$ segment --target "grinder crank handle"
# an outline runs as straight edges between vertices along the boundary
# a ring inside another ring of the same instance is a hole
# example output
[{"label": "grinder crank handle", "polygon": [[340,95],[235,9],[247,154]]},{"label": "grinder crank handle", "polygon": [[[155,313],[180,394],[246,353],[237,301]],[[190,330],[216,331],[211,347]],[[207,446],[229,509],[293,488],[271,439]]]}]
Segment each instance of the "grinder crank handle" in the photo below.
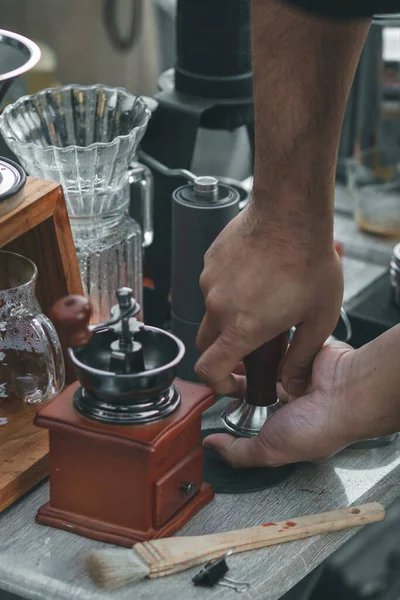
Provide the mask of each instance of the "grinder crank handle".
[{"label": "grinder crank handle", "polygon": [[247,383],[246,400],[247,404],[254,406],[271,406],[277,402],[276,386],[279,368],[286,351],[288,343],[288,334],[284,333],[265,343],[260,347],[245,357],[243,361],[245,366]]},{"label": "grinder crank handle", "polygon": [[90,325],[90,321],[92,316],[92,307],[88,299],[82,296],[74,295],[65,296],[57,301],[53,306],[50,312],[50,317],[59,333],[65,344],[72,348],[76,348],[87,344],[91,339],[93,334],[103,330],[122,321],[122,335],[128,337],[130,342],[128,318],[136,316],[140,311],[140,306],[133,297],[133,292],[131,288],[125,287],[121,287],[116,292],[119,309],[119,311],[112,313],[112,317],[108,320],[94,325]]},{"label": "grinder crank handle", "polygon": [[90,326],[90,321],[92,314],[92,307],[88,299],[82,296],[76,295],[68,295],[55,302],[50,311],[50,319],[54,324],[64,344],[72,348],[76,348],[87,344],[91,339],[94,330]]}]

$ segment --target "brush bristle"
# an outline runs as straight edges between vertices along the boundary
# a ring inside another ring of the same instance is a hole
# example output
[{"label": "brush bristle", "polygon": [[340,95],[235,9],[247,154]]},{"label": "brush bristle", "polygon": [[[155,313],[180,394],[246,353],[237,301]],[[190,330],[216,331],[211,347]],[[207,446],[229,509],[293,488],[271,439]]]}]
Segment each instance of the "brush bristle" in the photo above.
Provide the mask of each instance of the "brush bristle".
[{"label": "brush bristle", "polygon": [[122,586],[142,579],[150,574],[150,569],[137,555],[133,549],[119,549],[114,549],[95,551],[90,552],[86,559],[86,567],[89,575],[94,582],[100,587],[108,589],[114,589]]}]

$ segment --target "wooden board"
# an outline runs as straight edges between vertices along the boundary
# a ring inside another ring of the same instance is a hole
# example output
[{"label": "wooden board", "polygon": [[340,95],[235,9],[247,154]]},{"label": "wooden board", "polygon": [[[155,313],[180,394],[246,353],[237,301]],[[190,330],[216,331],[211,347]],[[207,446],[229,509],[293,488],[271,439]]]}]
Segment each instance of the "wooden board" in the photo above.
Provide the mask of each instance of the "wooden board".
[{"label": "wooden board", "polygon": [[[24,255],[35,263],[38,269],[38,280],[36,290],[36,296],[44,313],[47,314],[53,303],[62,296],[68,294],[83,294],[81,279],[66,206],[61,186],[56,183],[28,178],[24,191],[24,200],[20,206],[0,217],[0,247]],[[48,474],[48,437],[47,432],[35,427],[33,421],[37,407],[24,405],[21,401],[0,398],[0,419],[7,419],[7,423],[0,426],[0,512],[33,487]],[[67,382],[70,383],[76,379],[72,366],[65,356],[66,360]]]},{"label": "wooden board", "polygon": [[21,400],[8,398],[0,402],[0,424],[5,418],[8,422],[0,425],[0,512],[9,506],[48,475],[48,433],[36,427],[33,422],[37,407],[33,405],[24,405]]}]

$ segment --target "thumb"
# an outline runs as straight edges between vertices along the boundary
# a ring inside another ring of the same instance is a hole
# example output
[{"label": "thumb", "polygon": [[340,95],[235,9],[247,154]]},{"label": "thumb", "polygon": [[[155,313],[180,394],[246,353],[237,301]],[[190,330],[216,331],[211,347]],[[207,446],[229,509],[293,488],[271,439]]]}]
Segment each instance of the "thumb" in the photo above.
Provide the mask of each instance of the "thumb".
[{"label": "thumb", "polygon": [[280,380],[286,392],[291,396],[298,397],[304,394],[308,387],[314,359],[324,344],[328,336],[324,328],[316,326],[314,322],[312,328],[302,323],[296,330],[292,340],[282,363],[280,373]]},{"label": "thumb", "polygon": [[229,464],[234,468],[258,467],[267,466],[278,466],[278,464],[274,459],[272,447],[270,451],[263,441],[257,436],[250,438],[236,438],[228,434],[213,434],[203,439],[203,445],[215,451]]}]

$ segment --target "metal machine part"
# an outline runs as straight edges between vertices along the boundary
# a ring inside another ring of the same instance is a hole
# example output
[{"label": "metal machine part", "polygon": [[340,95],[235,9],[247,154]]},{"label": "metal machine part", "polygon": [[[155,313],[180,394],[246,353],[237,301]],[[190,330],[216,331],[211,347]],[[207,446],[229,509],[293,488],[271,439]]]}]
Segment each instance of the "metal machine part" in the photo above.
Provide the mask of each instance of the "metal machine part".
[{"label": "metal machine part", "polygon": [[[81,337],[90,341],[77,347],[69,347],[69,355],[75,367],[76,373],[81,386],[74,395],[74,404],[77,410],[87,417],[107,423],[143,424],[161,419],[175,411],[180,402],[180,394],[172,384],[179,364],[186,352],[183,343],[170,333],[139,323],[134,317],[140,312],[140,307],[133,297],[132,290],[128,288],[121,288],[116,291],[118,303],[113,309],[111,319],[98,325],[86,327],[91,313],[84,314],[77,300],[73,297],[62,299],[58,308],[58,323],[70,323],[76,333],[85,328],[91,333],[87,338]],[[67,318],[64,317],[66,308],[69,312]],[[79,302],[86,300],[78,298]]]},{"label": "metal machine part", "polygon": [[126,320],[137,315],[140,311],[140,306],[133,297],[133,293],[131,288],[125,288],[127,287],[118,289],[116,293],[118,302],[118,304],[113,307],[111,311],[111,318],[106,321],[89,326],[89,330],[93,334],[104,330],[120,323],[126,322]]},{"label": "metal machine part", "polygon": [[215,98],[238,97],[247,97],[252,95],[252,74],[250,44],[250,0],[244,0],[183,0],[177,0],[177,34],[176,87],[181,93]]},{"label": "metal machine part", "polygon": [[[254,140],[254,121],[250,37],[250,0],[178,0],[176,15],[176,45],[177,49],[176,68],[165,71],[159,78],[155,100],[159,103],[140,146],[147,154],[171,168],[191,169],[197,151],[200,147],[198,134],[203,130],[211,130],[217,144],[221,143],[220,132],[230,132],[245,127],[249,143],[249,163],[252,159]],[[163,327],[170,322],[171,259],[172,243],[171,229],[172,213],[171,198],[173,193],[184,182],[179,174],[173,178],[154,169],[154,241],[145,251],[147,272],[155,287],[146,291],[145,314],[149,324]]]},{"label": "metal machine part", "polygon": [[139,403],[123,405],[116,405],[110,402],[105,402],[90,394],[84,388],[79,388],[74,395],[74,405],[77,410],[86,417],[105,423],[116,424],[145,424],[155,422],[167,417],[176,410],[180,403],[181,397],[179,392],[176,388],[172,386],[164,393],[159,394],[157,397],[153,397],[146,399]]},{"label": "metal machine part", "polygon": [[250,587],[250,583],[242,582],[227,577],[225,574],[229,572],[229,568],[226,562],[226,558],[232,554],[232,550],[228,550],[223,557],[210,561],[204,565],[200,572],[195,575],[192,580],[195,586],[208,587],[213,587],[218,584],[218,585],[232,589],[239,593],[245,593]]},{"label": "metal machine part", "polygon": [[179,367],[178,374],[183,380],[198,381],[194,366],[199,356],[196,346],[196,336],[205,312],[204,299],[199,282],[204,263],[204,256],[210,246],[225,226],[240,212],[244,197],[237,189],[219,181],[215,176],[197,176],[187,169],[170,169],[142,151],[138,151],[138,156],[141,162],[166,177],[181,177],[190,182],[174,191],[172,197],[172,239],[171,268],[171,324],[172,332],[185,343],[186,353]]},{"label": "metal machine part", "polygon": [[139,159],[146,165],[162,175],[168,177],[182,177],[188,181],[194,182],[196,180],[196,176],[187,169],[175,168],[177,169],[170,168],[143,151],[139,149],[138,154]]},{"label": "metal machine part", "polygon": [[390,272],[391,294],[391,300],[395,306],[400,307],[400,243],[395,245],[393,249],[392,256],[390,264]]},{"label": "metal machine part", "polygon": [[117,295],[120,317],[120,332],[118,340],[113,341],[110,347],[111,351],[110,370],[117,373],[126,374],[144,371],[143,352],[142,345],[138,342],[134,340],[134,332],[130,325],[130,315],[125,315],[132,310],[132,317],[140,311],[140,306],[132,307],[133,302],[133,294],[131,289],[127,288],[122,288],[117,291]]},{"label": "metal machine part", "polygon": [[[209,178],[209,176],[198,176],[186,169],[171,169],[141,150],[138,151],[138,156],[145,165],[162,175],[168,177],[181,177],[192,183],[197,184],[198,189],[203,188],[205,183]],[[251,192],[253,177],[247,178],[244,182],[228,177],[212,177],[212,183],[216,191],[218,183],[229,186],[237,191],[240,196],[239,210],[243,210],[248,204]]]},{"label": "metal machine part", "polygon": [[289,335],[282,334],[276,338],[267,342],[244,358],[247,381],[246,397],[243,401],[237,400],[232,402],[221,415],[221,421],[226,431],[238,437],[252,437],[258,434],[267,420],[280,408],[281,404],[277,396],[276,385],[279,368],[287,348]]},{"label": "metal machine part", "polygon": [[2,103],[7,92],[14,79],[22,75],[34,67],[40,59],[41,53],[39,47],[32,41],[27,38],[16,33],[0,29],[0,49],[1,57],[0,80],[0,104]]},{"label": "metal machine part", "polygon": [[196,339],[198,330],[205,313],[204,297],[199,283],[204,264],[204,255],[222,230],[239,212],[240,195],[236,190],[219,182],[215,177],[198,177],[193,184],[189,184],[177,189],[173,195],[172,220],[172,254],[171,277],[171,331],[182,340],[186,347],[186,354],[179,367],[178,374],[183,380],[198,381],[194,368],[199,356],[196,346]]},{"label": "metal machine part", "polygon": [[222,424],[226,430],[236,436],[249,438],[258,434],[268,418],[269,418],[280,408],[281,404],[279,400],[274,404],[269,406],[253,406],[244,401],[238,401],[232,402],[221,415],[221,420]]},{"label": "metal machine part", "polygon": [[150,169],[144,165],[138,162],[133,162],[129,169],[129,179],[130,193],[129,214],[140,225],[142,232],[142,246],[145,248],[151,245],[154,236],[153,229],[154,182],[152,173]]},{"label": "metal machine part", "polygon": [[23,200],[23,188],[26,182],[26,174],[22,168],[11,160],[0,157],[0,215],[4,214],[20,205]]}]

